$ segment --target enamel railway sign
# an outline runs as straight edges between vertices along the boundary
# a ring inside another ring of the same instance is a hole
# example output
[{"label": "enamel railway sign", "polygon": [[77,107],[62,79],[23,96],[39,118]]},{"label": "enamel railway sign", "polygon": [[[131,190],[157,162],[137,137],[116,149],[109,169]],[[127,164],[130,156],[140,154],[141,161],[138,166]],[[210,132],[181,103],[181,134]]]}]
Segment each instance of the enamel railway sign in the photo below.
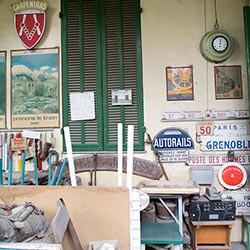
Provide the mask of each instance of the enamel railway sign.
[{"label": "enamel railway sign", "polygon": [[192,111],[169,111],[165,110],[161,112],[161,120],[162,122],[171,121],[185,121],[214,120],[221,120],[221,119],[225,120],[244,119],[248,119],[249,117],[249,112],[250,111],[246,110],[232,109],[234,110],[207,110],[204,112],[200,110]]},{"label": "enamel railway sign", "polygon": [[237,190],[228,190],[222,191],[222,196],[227,197],[232,197],[236,202],[236,215],[250,215],[250,188],[241,188]]},{"label": "enamel railway sign", "polygon": [[241,164],[234,162],[228,162],[219,168],[218,175],[218,179],[221,185],[227,189],[231,190],[232,189],[238,189],[242,187],[246,183],[247,179],[247,174],[246,170]]},{"label": "enamel railway sign", "polygon": [[[227,156],[227,153],[223,151],[211,151],[213,152],[208,151],[204,152],[196,151],[190,151],[189,153],[189,157],[186,163],[189,166],[219,166],[229,162],[229,160]],[[242,165],[250,165],[250,152],[249,150],[245,150],[243,151],[235,151],[234,154],[233,161],[238,163]]]},{"label": "enamel railway sign", "polygon": [[160,152],[160,157],[162,162],[186,162],[189,156],[189,151],[190,149],[194,149],[194,143],[192,139],[189,134],[185,131],[179,128],[171,127],[172,128],[167,128],[162,130],[154,137],[153,142],[154,149]]},{"label": "enamel railway sign", "polygon": [[48,4],[42,1],[26,1],[24,0],[17,3],[13,4],[14,16],[14,23],[15,29],[19,39],[26,48],[31,49],[39,42],[43,35],[45,28],[45,21],[46,17],[45,12],[47,10]]},{"label": "enamel railway sign", "polygon": [[248,127],[246,123],[241,123],[225,124],[217,123],[219,124],[214,124],[213,129],[213,134],[209,135],[202,136],[201,134],[200,138],[201,144],[200,144],[202,152],[203,151],[215,151],[242,150],[249,150],[250,148],[250,136],[248,132]]}]

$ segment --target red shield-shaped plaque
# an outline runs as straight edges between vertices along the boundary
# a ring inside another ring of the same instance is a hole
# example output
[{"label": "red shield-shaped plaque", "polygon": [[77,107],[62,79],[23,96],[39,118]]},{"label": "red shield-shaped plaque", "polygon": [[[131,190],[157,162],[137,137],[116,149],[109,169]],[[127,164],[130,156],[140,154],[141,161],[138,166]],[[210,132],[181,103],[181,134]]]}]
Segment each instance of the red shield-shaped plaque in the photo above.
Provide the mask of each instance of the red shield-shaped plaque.
[{"label": "red shield-shaped plaque", "polygon": [[40,40],[44,32],[45,26],[45,12],[24,12],[22,13],[16,13],[14,14],[14,18],[15,28],[18,36],[21,41],[28,49],[32,49]]}]

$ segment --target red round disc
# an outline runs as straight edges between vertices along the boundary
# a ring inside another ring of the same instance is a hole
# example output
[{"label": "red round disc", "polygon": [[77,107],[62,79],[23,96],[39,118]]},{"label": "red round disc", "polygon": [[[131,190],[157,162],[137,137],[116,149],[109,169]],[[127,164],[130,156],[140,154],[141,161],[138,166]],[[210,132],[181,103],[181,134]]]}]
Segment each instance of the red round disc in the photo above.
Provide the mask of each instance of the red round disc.
[{"label": "red round disc", "polygon": [[247,179],[247,174],[245,168],[239,164],[234,162],[230,162],[223,165],[219,170],[218,174],[218,178],[222,186],[223,186],[228,189],[237,189],[243,186],[245,183]]}]

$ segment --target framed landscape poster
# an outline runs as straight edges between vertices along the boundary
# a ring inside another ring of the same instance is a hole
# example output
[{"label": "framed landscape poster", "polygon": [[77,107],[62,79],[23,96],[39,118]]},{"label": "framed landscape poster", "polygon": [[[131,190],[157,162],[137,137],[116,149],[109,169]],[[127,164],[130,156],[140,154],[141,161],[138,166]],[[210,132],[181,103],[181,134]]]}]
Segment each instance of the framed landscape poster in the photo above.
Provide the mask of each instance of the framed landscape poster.
[{"label": "framed landscape poster", "polygon": [[241,70],[241,66],[239,65],[234,65],[230,66],[216,66],[214,67],[215,87],[215,95],[216,99],[241,99],[242,97],[242,83]]},{"label": "framed landscape poster", "polygon": [[26,50],[12,51],[11,54],[11,113],[11,124],[12,128],[34,128],[59,127],[59,69],[58,48],[50,48],[48,49]]},{"label": "framed landscape poster", "polygon": [[187,67],[167,67],[166,69],[167,89],[167,100],[169,101],[188,100],[192,100],[194,99],[193,92],[193,69],[192,65]]},{"label": "framed landscape poster", "polygon": [[6,51],[0,51],[0,128],[5,128],[6,126]]}]

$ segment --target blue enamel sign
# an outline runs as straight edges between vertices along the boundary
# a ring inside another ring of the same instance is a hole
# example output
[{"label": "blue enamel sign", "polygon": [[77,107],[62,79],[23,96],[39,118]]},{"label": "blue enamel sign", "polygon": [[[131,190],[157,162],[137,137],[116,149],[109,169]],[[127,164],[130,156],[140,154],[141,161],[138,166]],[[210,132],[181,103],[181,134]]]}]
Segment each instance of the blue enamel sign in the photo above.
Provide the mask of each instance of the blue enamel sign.
[{"label": "blue enamel sign", "polygon": [[168,150],[190,149],[194,149],[194,143],[192,139],[188,133],[182,129],[171,127],[172,128],[167,128],[162,130],[154,137],[153,142],[154,149],[157,150],[161,151]]}]

